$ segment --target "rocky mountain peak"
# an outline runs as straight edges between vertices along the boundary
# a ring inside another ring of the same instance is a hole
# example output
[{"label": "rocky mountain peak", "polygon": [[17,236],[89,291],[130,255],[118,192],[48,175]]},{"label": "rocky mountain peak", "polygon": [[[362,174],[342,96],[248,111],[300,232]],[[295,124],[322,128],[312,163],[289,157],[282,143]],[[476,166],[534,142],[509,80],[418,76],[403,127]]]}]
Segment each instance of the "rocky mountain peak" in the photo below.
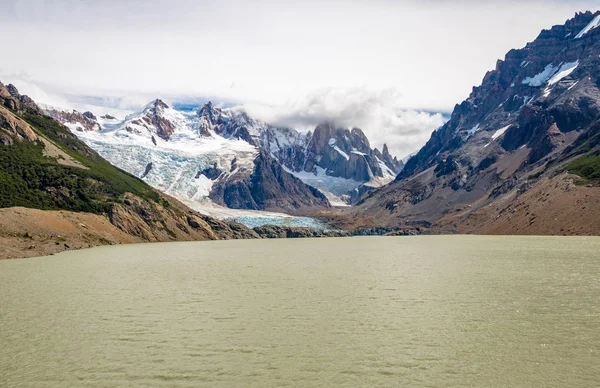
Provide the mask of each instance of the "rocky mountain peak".
[{"label": "rocky mountain peak", "polygon": [[198,125],[199,135],[210,137],[214,131],[216,133],[215,127],[223,123],[222,116],[222,111],[220,108],[216,108],[210,100],[198,110],[198,116],[199,120]]},{"label": "rocky mountain peak", "polygon": [[387,145],[385,142],[383,145],[382,153],[384,157],[389,156],[390,156],[389,150]]},{"label": "rocky mountain peak", "polygon": [[91,120],[97,120],[97,118],[92,112],[88,111],[87,111],[82,114],[82,115],[87,118]]},{"label": "rocky mountain peak", "polygon": [[8,92],[8,88],[1,82],[0,83],[0,97],[9,97],[11,96],[9,90]]},{"label": "rocky mountain peak", "polygon": [[125,126],[126,131],[140,133],[144,131],[149,131],[156,134],[164,140],[168,140],[175,131],[177,126],[172,120],[173,118],[173,111],[165,102],[158,98],[148,104],[147,104],[139,115],[129,120]]},{"label": "rocky mountain peak", "polygon": [[18,112],[26,111],[34,113],[41,113],[41,110],[33,100],[29,97],[25,95],[21,95],[18,90],[14,85],[10,84],[6,86],[0,82],[0,105],[3,105],[12,110]]},{"label": "rocky mountain peak", "polygon": [[157,98],[152,104],[154,108],[154,109],[161,110],[168,109],[169,107],[165,102],[160,99]]},{"label": "rocky mountain peak", "polygon": [[[600,25],[600,11],[580,13],[564,24],[541,32],[537,38],[521,49],[509,51],[503,60],[498,61],[495,69],[486,73],[480,86],[475,87],[467,99],[456,106],[449,121],[433,134],[426,146],[408,162],[399,179],[407,177],[432,166],[443,152],[452,152],[476,141],[486,134],[488,139],[498,130],[516,121],[522,122],[532,114],[526,107],[540,106],[544,112],[553,105],[554,118],[550,121],[557,119],[560,112],[569,111],[568,105],[578,105],[591,116],[595,111],[600,73],[600,28],[592,26]],[[462,159],[463,166],[476,165],[484,155],[477,152],[472,158]],[[504,137],[524,139],[533,139],[533,137],[514,136],[509,132],[520,131],[518,125],[508,129]],[[542,130],[538,125],[538,130],[545,131],[551,126],[549,122]],[[487,148],[485,153],[490,152],[493,148]],[[535,115],[537,120],[546,120]],[[512,145],[520,147],[524,143]],[[568,128],[564,124],[561,129]]]},{"label": "rocky mountain peak", "polygon": [[18,90],[13,84],[9,84],[7,87],[7,89],[10,95],[15,98],[19,98],[20,96],[20,94]]}]

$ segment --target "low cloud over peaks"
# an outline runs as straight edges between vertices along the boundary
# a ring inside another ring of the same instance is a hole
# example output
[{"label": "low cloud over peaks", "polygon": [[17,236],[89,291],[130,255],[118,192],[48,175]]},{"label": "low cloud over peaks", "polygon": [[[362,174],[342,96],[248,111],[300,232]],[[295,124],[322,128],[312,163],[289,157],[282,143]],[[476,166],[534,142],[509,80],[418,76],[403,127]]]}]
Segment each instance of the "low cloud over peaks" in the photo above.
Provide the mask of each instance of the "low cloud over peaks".
[{"label": "low cloud over peaks", "polygon": [[326,121],[332,121],[341,127],[358,127],[362,129],[371,141],[372,145],[381,149],[383,143],[387,143],[391,153],[400,157],[415,151],[427,141],[432,131],[441,126],[445,121],[443,114],[406,109],[400,105],[401,94],[394,88],[376,90],[365,87],[355,87],[351,88],[326,88],[310,93],[299,99],[290,100],[279,106],[270,105],[251,104],[243,105],[249,114],[257,118],[275,125],[286,126],[306,131],[311,130],[320,123]]}]

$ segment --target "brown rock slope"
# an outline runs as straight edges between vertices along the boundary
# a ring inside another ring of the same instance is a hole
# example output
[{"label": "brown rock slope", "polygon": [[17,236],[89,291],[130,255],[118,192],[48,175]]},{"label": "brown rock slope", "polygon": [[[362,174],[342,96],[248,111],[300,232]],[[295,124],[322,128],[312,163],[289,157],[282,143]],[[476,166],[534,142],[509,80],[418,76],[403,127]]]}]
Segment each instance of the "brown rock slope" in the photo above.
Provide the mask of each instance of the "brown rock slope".
[{"label": "brown rock slope", "polygon": [[67,211],[56,211],[42,210],[18,207],[0,209],[0,259],[40,256],[52,254],[70,249],[78,249],[101,245],[109,245],[127,243],[144,242],[141,238],[129,235],[110,223],[106,217],[87,213],[79,213]]},{"label": "brown rock slope", "polygon": [[44,210],[16,207],[0,209],[0,259],[29,257],[48,255],[67,250],[87,248],[94,246],[149,242],[192,241],[261,238],[254,231],[239,224],[223,222],[194,212],[170,197],[163,196],[164,201],[162,205],[146,201],[128,193],[121,204],[115,204],[108,216],[80,212]]},{"label": "brown rock slope", "polygon": [[445,215],[433,226],[441,230],[452,230],[459,233],[502,235],[600,235],[600,188],[595,186],[576,184],[577,177],[564,173],[555,177],[545,178],[529,190],[521,194],[514,193],[504,200],[493,203],[475,211],[459,211]]}]

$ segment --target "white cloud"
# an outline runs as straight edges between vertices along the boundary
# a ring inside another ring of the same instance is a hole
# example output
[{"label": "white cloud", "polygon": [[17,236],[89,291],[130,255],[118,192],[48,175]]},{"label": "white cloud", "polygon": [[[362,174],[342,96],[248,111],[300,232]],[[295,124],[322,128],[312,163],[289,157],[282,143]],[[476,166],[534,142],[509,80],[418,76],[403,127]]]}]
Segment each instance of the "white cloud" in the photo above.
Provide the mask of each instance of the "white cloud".
[{"label": "white cloud", "polygon": [[521,47],[536,37],[541,29],[563,23],[577,11],[598,8],[597,0],[509,0],[505,1],[469,0],[319,0],[255,0],[251,1],[233,0],[0,0],[0,35],[7,37],[3,42],[2,74],[28,74],[27,83],[43,86],[48,95],[39,98],[55,100],[57,96],[79,106],[104,104],[121,109],[132,109],[156,97],[176,99],[186,96],[211,96],[211,100],[246,105],[260,115],[288,123],[313,124],[320,119],[334,119],[349,125],[362,127],[378,146],[385,139],[396,153],[409,152],[426,140],[441,118],[421,111],[449,111],[469,94],[471,90],[509,49]]},{"label": "white cloud", "polygon": [[312,130],[319,123],[325,121],[333,121],[337,125],[343,127],[358,127],[362,129],[370,140],[372,145],[381,149],[383,143],[387,143],[391,153],[400,157],[416,150],[424,144],[429,137],[432,131],[444,123],[443,115],[404,109],[400,103],[400,94],[394,89],[377,90],[366,87],[355,87],[353,88],[326,88],[308,94],[300,99],[290,100],[281,105],[246,104],[244,107],[250,115],[272,124],[291,127],[302,130]]},{"label": "white cloud", "polygon": [[519,47],[536,37],[540,30],[565,21],[576,11],[593,6],[591,1],[510,1],[501,3],[488,1],[428,1],[404,0],[347,1],[331,0],[283,1],[261,0],[250,1],[142,0],[3,0],[0,4],[0,34],[12,38],[3,40],[3,67],[10,73],[28,72],[32,78],[71,93],[97,95],[117,91],[135,93],[212,95],[224,100],[250,101],[271,104],[303,95],[324,87],[351,87],[364,84],[374,88],[395,88],[402,91],[401,104],[407,108],[434,110],[449,110],[468,95],[472,86],[479,84],[483,76],[509,49]]}]

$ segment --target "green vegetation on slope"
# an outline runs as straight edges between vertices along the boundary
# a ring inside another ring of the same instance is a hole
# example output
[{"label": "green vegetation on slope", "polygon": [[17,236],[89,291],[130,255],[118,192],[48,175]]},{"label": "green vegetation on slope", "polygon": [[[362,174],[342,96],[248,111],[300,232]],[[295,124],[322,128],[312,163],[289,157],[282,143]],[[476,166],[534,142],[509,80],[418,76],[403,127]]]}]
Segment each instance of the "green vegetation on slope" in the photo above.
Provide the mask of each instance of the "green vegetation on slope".
[{"label": "green vegetation on slope", "polygon": [[43,156],[44,145],[40,142],[16,141],[11,145],[0,144],[0,207],[22,206],[47,210],[65,210],[104,213],[128,191],[143,198],[159,201],[159,195],[141,180],[113,166],[98,155],[63,126],[49,117],[31,113],[26,113],[20,117],[30,124],[39,136],[49,139],[66,153],[90,169],[60,165],[55,158]]},{"label": "green vegetation on slope", "polygon": [[600,151],[597,151],[586,154],[569,164],[566,168],[569,172],[591,181],[600,182]]}]

